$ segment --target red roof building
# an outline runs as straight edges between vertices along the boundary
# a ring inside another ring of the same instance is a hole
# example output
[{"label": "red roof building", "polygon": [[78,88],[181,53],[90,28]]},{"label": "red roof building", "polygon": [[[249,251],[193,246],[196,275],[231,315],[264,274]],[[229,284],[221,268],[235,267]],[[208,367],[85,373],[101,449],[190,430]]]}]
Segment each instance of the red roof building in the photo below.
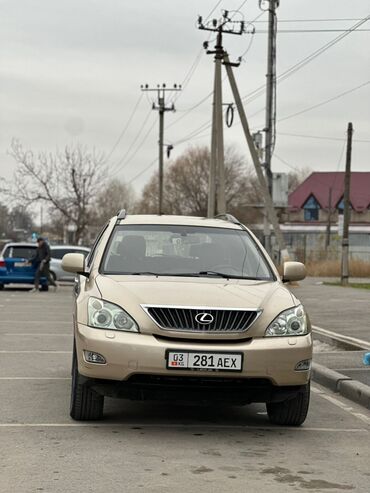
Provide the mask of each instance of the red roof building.
[{"label": "red roof building", "polygon": [[[291,193],[288,198],[289,212],[289,222],[310,222],[315,221],[322,222],[326,222],[328,218],[329,209],[331,209],[332,217],[333,222],[337,219],[337,215],[343,211],[344,179],[345,172],[313,172],[310,176]],[[370,223],[370,172],[351,172],[350,198],[351,212],[351,222],[356,223]]]}]

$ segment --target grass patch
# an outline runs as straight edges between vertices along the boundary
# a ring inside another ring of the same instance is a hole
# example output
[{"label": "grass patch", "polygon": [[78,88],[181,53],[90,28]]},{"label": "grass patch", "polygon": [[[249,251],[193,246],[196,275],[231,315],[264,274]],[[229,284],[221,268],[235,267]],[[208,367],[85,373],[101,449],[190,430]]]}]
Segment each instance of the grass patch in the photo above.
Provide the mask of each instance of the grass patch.
[{"label": "grass patch", "polygon": [[[306,267],[308,276],[319,277],[340,277],[341,271],[341,262],[338,258],[338,260],[308,260],[306,263]],[[370,277],[370,263],[359,260],[349,260],[349,272],[351,277],[358,277],[360,278],[365,277]]]},{"label": "grass patch", "polygon": [[[370,290],[370,283],[349,283],[348,286],[344,286],[346,287],[350,287],[354,288]],[[342,286],[340,282],[324,282],[324,285],[338,286]]]}]

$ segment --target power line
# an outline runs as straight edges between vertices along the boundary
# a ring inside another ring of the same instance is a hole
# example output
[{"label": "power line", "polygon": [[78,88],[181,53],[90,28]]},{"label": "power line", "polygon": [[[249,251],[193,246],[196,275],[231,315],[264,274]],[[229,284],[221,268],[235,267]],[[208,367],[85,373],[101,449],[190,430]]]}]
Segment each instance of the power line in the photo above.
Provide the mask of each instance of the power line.
[{"label": "power line", "polygon": [[132,150],[143,131],[147,123],[150,119],[151,110],[149,110],[149,111],[145,116],[141,126],[140,127],[138,132],[123,156],[115,163],[112,168],[113,172],[116,172],[118,167],[123,163],[124,163],[131,151]]},{"label": "power line", "polygon": [[341,93],[324,101],[321,102],[304,109],[291,114],[281,118],[276,121],[281,122],[286,120],[297,116],[310,111],[317,108],[327,104],[344,96],[356,91],[357,90],[369,84],[370,84],[370,80],[367,81],[355,87]]},{"label": "power line", "polygon": [[[341,138],[337,137],[324,136],[320,135],[298,134],[294,133],[278,132],[278,135],[289,136],[294,137],[305,138],[321,140],[338,141],[346,141],[345,137]],[[353,139],[354,142],[361,143],[370,143],[370,138],[369,140],[363,139]]]},{"label": "power line", "polygon": [[[277,34],[296,33],[313,33],[334,32],[352,32],[352,29],[279,29]],[[257,30],[253,33],[256,34],[265,34],[269,32],[266,30]],[[369,32],[370,30],[370,29],[356,29],[356,32]]]},{"label": "power line", "polygon": [[[320,18],[316,19],[279,19],[279,23],[291,23],[298,22],[296,23],[303,22],[331,22],[352,21],[359,21],[363,19],[361,18]],[[260,23],[265,23],[269,21],[267,21],[257,21]]]},{"label": "power line", "polygon": [[127,121],[125,126],[119,136],[106,158],[107,162],[111,156],[124,136],[134,116],[143,96],[141,93]]},{"label": "power line", "polygon": [[209,18],[215,11],[222,2],[222,0],[219,0],[213,8],[205,18],[205,20],[208,20]]},{"label": "power line", "polygon": [[156,124],[156,123],[155,119],[153,123],[151,126],[143,137],[133,153],[130,155],[122,165],[120,169],[119,167],[114,173],[115,174],[120,171],[124,169],[134,158],[142,147],[153,130]]},{"label": "power line", "polygon": [[[337,43],[356,30],[363,24],[370,19],[370,14],[360,21],[353,25],[348,32],[343,33],[333,39],[302,59],[294,64],[277,77],[277,84],[289,77],[309,63],[333,46]],[[264,92],[266,86],[262,85],[247,95],[243,96],[242,100],[250,102],[261,96]]]},{"label": "power line", "polygon": [[141,171],[130,180],[129,180],[127,184],[129,185],[130,184],[145,173],[147,171],[158,161],[158,158],[155,158],[146,168]]}]

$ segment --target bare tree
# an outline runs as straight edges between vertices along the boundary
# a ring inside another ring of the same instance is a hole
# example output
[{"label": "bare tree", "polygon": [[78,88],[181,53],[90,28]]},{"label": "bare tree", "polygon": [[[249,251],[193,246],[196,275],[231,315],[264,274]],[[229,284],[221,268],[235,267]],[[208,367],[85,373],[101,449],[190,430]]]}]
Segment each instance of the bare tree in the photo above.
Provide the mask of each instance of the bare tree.
[{"label": "bare tree", "polygon": [[108,219],[116,214],[118,210],[125,209],[130,212],[134,211],[135,203],[135,194],[133,188],[125,183],[111,179],[102,189],[98,195],[96,201],[96,207],[94,213],[95,216],[94,221],[99,226],[103,225]]},{"label": "bare tree", "polygon": [[[209,166],[210,162],[210,153],[208,147],[194,147],[189,149],[182,155],[170,164],[165,172],[164,179],[164,212],[170,214],[206,216],[207,211]],[[240,213],[240,206],[246,203],[254,188],[252,171],[246,164],[244,157],[237,153],[232,147],[226,149],[225,158],[226,193],[227,211],[233,213]],[[156,213],[158,209],[158,184],[157,173],[155,172],[149,182],[144,188],[141,199],[138,203],[138,211],[144,213]]]},{"label": "bare tree", "polygon": [[8,188],[7,193],[13,197],[19,203],[26,206],[39,202],[47,203],[51,212],[58,212],[66,224],[75,228],[75,241],[79,242],[89,224],[92,211],[93,200],[104,183],[105,169],[103,155],[79,146],[73,147],[67,147],[62,151],[58,151],[54,154],[43,152],[36,155],[30,150],[25,150],[19,141],[13,139],[10,153],[18,164],[12,185]]}]

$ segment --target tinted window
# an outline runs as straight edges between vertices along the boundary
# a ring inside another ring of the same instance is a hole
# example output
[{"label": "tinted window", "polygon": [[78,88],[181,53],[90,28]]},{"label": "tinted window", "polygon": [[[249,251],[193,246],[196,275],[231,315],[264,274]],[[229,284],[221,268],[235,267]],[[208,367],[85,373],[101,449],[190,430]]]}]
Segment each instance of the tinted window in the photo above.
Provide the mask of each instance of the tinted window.
[{"label": "tinted window", "polygon": [[95,256],[95,255],[97,248],[99,245],[103,235],[107,228],[109,224],[110,223],[107,223],[100,232],[96,239],[92,248],[88,255],[87,262],[87,266],[90,267]]},{"label": "tinted window", "polygon": [[60,248],[56,249],[51,249],[51,257],[55,259],[62,259],[65,253],[68,253],[68,251],[64,249],[59,249]]},{"label": "tinted window", "polygon": [[70,248],[57,248],[53,249],[52,247],[51,252],[51,254],[52,258],[57,259],[62,259],[65,254],[72,253],[80,253],[84,255],[85,257],[88,255],[89,251],[84,250],[75,248],[74,249]]},{"label": "tinted window", "polygon": [[8,258],[10,255],[11,251],[11,247],[8,246],[5,250],[3,254],[3,256],[4,258]]},{"label": "tinted window", "polygon": [[72,252],[72,250],[69,252],[67,253],[78,253],[83,254],[85,258],[86,258],[89,253],[89,251],[83,250],[73,250]]},{"label": "tinted window", "polygon": [[22,246],[13,246],[12,248],[11,246],[11,251],[10,256],[14,258],[22,258],[29,259],[34,256],[34,255],[36,251],[36,247],[34,247],[28,246],[30,247]]},{"label": "tinted window", "polygon": [[115,274],[150,273],[162,275],[215,275],[215,273],[231,277],[244,278],[273,279],[272,274],[266,260],[249,234],[245,230],[188,226],[153,225],[128,225],[117,226],[112,235],[105,253],[102,265],[103,272]]}]

